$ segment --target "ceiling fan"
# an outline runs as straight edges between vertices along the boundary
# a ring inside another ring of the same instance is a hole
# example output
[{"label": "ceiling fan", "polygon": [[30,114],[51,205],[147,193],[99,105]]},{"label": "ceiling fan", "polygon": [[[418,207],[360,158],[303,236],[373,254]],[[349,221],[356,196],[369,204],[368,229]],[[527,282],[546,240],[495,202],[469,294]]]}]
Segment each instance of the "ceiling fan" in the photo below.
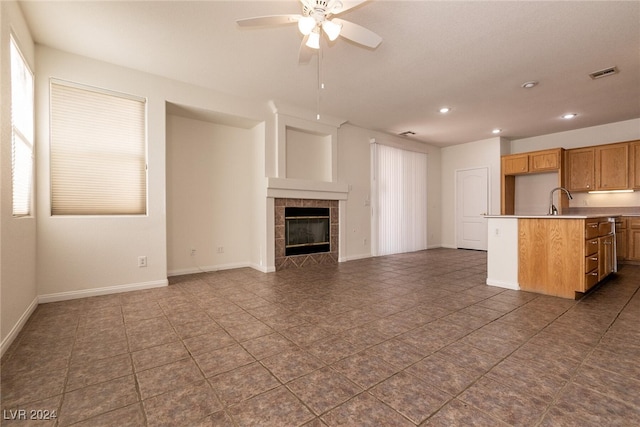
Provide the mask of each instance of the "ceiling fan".
[{"label": "ceiling fan", "polygon": [[323,32],[330,41],[334,41],[340,36],[361,45],[371,48],[375,48],[381,43],[382,39],[379,35],[355,23],[334,17],[365,2],[366,0],[343,1],[339,0],[299,0],[302,4],[302,14],[273,15],[241,19],[236,21],[240,27],[254,27],[289,24],[297,23],[300,31],[304,36],[301,46],[300,57],[301,62],[310,52],[305,52],[305,46],[314,49],[320,49],[320,36]]}]

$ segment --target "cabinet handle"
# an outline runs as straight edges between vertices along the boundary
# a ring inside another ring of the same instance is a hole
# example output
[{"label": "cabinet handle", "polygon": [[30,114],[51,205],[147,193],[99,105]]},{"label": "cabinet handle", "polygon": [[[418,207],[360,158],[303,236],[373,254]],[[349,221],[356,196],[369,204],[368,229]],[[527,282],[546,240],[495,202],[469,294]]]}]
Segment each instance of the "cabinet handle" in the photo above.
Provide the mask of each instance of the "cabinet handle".
[{"label": "cabinet handle", "polygon": [[599,243],[596,241],[591,241],[590,243],[593,245],[597,245]]},{"label": "cabinet handle", "polygon": [[599,225],[597,224],[590,224],[589,227],[594,228],[598,228]]},{"label": "cabinet handle", "polygon": [[589,275],[598,276],[598,272],[596,271],[589,273]]},{"label": "cabinet handle", "polygon": [[606,245],[610,245],[613,243],[609,241],[604,241],[606,242],[602,242]]},{"label": "cabinet handle", "polygon": [[590,260],[595,261],[599,260],[598,259],[597,257],[591,257]]}]

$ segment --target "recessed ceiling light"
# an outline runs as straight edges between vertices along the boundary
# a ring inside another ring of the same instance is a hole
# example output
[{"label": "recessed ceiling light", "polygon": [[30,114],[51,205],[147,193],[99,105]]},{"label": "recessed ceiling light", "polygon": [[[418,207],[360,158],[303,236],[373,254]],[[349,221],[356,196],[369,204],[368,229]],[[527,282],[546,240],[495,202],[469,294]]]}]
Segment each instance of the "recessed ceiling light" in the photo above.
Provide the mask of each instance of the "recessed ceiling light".
[{"label": "recessed ceiling light", "polygon": [[497,129],[493,129],[492,132],[494,134],[498,134],[502,132],[502,129],[501,129],[495,128]]},{"label": "recessed ceiling light", "polygon": [[536,81],[530,81],[523,83],[521,86],[522,88],[529,89],[534,87],[538,85],[538,82]]},{"label": "recessed ceiling light", "polygon": [[448,107],[443,107],[441,108],[440,108],[439,112],[445,114],[443,113],[447,113],[451,111],[452,110]]},{"label": "recessed ceiling light", "polygon": [[578,115],[575,113],[567,113],[562,116],[563,119],[565,119],[569,120],[574,118]]}]

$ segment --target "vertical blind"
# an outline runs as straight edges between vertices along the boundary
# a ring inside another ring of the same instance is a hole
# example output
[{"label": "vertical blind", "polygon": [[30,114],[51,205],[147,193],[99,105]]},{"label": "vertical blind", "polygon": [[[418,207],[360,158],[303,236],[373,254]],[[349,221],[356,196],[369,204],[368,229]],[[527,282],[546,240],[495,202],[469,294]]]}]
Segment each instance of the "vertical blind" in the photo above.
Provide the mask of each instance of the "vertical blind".
[{"label": "vertical blind", "polygon": [[414,152],[374,143],[372,147],[372,196],[373,204],[372,237],[374,255],[384,255],[422,250],[427,248],[427,154]]},{"label": "vertical blind", "polygon": [[144,99],[103,90],[52,80],[51,85],[51,205],[52,215],[133,215],[146,214],[146,103]]},{"label": "vertical blind", "polygon": [[10,48],[11,76],[11,112],[12,134],[12,212],[14,216],[26,216],[31,215],[32,204],[33,172],[34,108],[33,76],[12,37],[11,39]]}]

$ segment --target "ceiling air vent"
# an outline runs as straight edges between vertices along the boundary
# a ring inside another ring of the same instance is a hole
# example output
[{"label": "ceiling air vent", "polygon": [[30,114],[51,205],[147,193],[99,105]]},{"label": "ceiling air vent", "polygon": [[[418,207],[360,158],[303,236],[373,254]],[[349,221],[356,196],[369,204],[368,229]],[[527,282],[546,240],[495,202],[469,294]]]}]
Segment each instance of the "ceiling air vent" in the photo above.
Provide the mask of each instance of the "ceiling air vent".
[{"label": "ceiling air vent", "polygon": [[590,76],[593,80],[612,75],[617,74],[619,71],[615,65],[614,67],[610,67],[605,69],[593,72],[588,75]]},{"label": "ceiling air vent", "polygon": [[400,133],[397,135],[402,136],[410,136],[415,135],[415,132],[411,131],[407,131]]}]

